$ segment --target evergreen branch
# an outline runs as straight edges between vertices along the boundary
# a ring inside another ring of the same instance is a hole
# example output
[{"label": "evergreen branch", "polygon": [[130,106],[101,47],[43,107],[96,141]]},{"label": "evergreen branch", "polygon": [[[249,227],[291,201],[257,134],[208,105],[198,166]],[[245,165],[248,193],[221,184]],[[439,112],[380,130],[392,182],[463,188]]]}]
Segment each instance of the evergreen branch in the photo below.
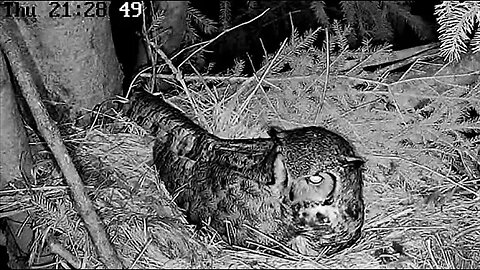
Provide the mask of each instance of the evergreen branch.
[{"label": "evergreen branch", "polygon": [[469,35],[475,31],[475,21],[478,20],[480,9],[480,4],[475,1],[467,1],[460,3],[456,1],[445,1],[440,4],[435,6],[435,14],[438,18],[438,22],[440,26],[438,31],[440,34],[439,38],[441,42],[440,49],[441,55],[450,61],[458,61],[460,58],[460,54],[463,54],[467,52],[467,46],[466,41],[469,40]]},{"label": "evergreen branch", "polygon": [[240,76],[240,75],[243,71],[245,67],[245,61],[241,59],[234,59],[234,63],[233,72],[232,72],[234,76]]},{"label": "evergreen branch", "polygon": [[222,31],[230,27],[231,25],[231,2],[229,1],[220,1],[220,16],[221,31]]},{"label": "evergreen branch", "polygon": [[340,1],[340,6],[344,17],[347,23],[351,25],[356,25],[358,24],[357,7],[356,9],[357,3],[356,1]]},{"label": "evergreen branch", "polygon": [[[470,44],[471,44],[472,49],[473,53],[480,53],[480,27],[476,27],[478,28],[476,29],[473,37]],[[480,22],[480,18],[477,20]],[[480,17],[480,15],[478,16]]]},{"label": "evergreen branch", "polygon": [[480,113],[476,108],[472,106],[469,106],[462,109],[460,115],[457,120],[456,122],[461,123],[466,123],[464,122],[471,123],[479,123],[480,125]]},{"label": "evergreen branch", "polygon": [[349,25],[345,26],[342,30],[342,27],[338,21],[339,20],[334,20],[334,22],[332,25],[333,34],[331,45],[332,48],[336,46],[338,46],[340,50],[343,50],[348,48],[348,42],[347,35],[350,33],[351,29]]},{"label": "evergreen branch", "polygon": [[386,26],[388,23],[386,20],[385,16],[382,12],[377,4],[371,1],[357,1],[356,10],[358,18],[358,22],[353,22],[359,25],[361,30],[360,34],[363,36],[365,34],[369,34],[378,39],[380,34],[382,34],[382,32],[386,32]]},{"label": "evergreen branch", "polygon": [[196,29],[192,27],[187,27],[186,32],[185,30],[185,35],[184,39],[187,44],[191,44],[197,42],[201,39],[199,35],[198,34]]},{"label": "evergreen branch", "polygon": [[425,40],[431,38],[432,35],[430,26],[426,24],[424,20],[420,16],[411,14],[410,11],[399,5],[394,1],[383,1],[384,6],[388,12],[390,18],[394,19],[398,18],[403,20],[407,25],[411,27],[411,28],[420,39]]},{"label": "evergreen branch", "polygon": [[375,38],[381,40],[392,40],[393,38],[393,29],[390,22],[388,20],[388,15],[389,13],[387,9],[384,5],[384,8],[380,9],[379,8],[371,10],[372,7],[369,7],[369,11],[371,11],[376,10],[370,14],[374,21],[372,30]]},{"label": "evergreen branch", "polygon": [[150,34],[152,34],[158,31],[161,27],[165,19],[165,12],[164,10],[160,10],[160,11],[153,13],[152,17],[152,21],[150,26],[149,27],[147,32]]},{"label": "evergreen branch", "polygon": [[[299,38],[299,34],[298,30],[293,24],[292,20],[291,20],[291,24],[292,30],[290,38],[288,41],[287,46],[287,52],[291,52],[294,50],[290,49],[289,51],[289,47],[293,47],[294,45],[298,43],[300,36]],[[291,17],[290,15],[290,19],[293,19]]]},{"label": "evergreen branch", "polygon": [[[297,61],[301,61],[302,57],[299,57],[299,53],[303,52],[309,49],[317,38],[319,32],[322,28],[318,28],[314,30],[308,30],[302,37],[298,37],[298,32],[294,26],[293,28],[291,37],[287,43],[284,50],[283,49],[278,57],[273,57],[277,60],[271,65],[272,74],[278,72],[285,66],[285,63],[291,63]],[[264,59],[262,63],[262,67],[258,72],[263,72],[267,63],[273,59],[271,55]],[[278,54],[278,51],[275,53]]]},{"label": "evergreen branch", "polygon": [[247,1],[247,10],[248,8],[247,12],[249,12],[249,13],[257,9],[259,5],[258,1]]},{"label": "evergreen branch", "polygon": [[193,23],[200,28],[203,33],[208,34],[212,34],[217,32],[218,30],[217,25],[216,27],[216,22],[212,20],[205,16],[202,12],[195,8],[190,6],[187,7],[186,17]]},{"label": "evergreen branch", "polygon": [[328,17],[325,11],[325,2],[323,1],[312,1],[310,7],[314,13],[317,20],[322,26],[328,26],[329,24]]},{"label": "evergreen branch", "polygon": [[306,32],[303,36],[299,42],[299,44],[295,46],[295,53],[298,53],[306,50],[311,47],[317,38],[320,30],[322,29],[320,27],[312,31],[311,29]]},{"label": "evergreen branch", "polygon": [[[200,45],[200,48],[199,48],[192,53],[178,65],[178,69],[179,68],[188,61],[191,57],[199,52],[204,49],[204,48],[218,39],[222,36],[240,27],[248,24],[256,20],[261,17],[267,12],[271,9],[267,9],[262,12],[262,13],[251,19],[234,27],[228,29],[224,31],[212,39],[195,45]],[[191,47],[186,47],[188,48],[183,49],[172,57],[172,60],[179,55],[185,51],[185,50],[190,48]]]}]

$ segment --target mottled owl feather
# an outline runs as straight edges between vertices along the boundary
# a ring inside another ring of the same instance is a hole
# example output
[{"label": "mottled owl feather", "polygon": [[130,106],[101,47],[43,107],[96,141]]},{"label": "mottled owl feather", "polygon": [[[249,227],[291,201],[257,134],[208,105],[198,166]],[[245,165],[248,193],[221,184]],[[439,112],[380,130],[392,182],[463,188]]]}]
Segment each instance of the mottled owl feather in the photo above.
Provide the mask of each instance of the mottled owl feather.
[{"label": "mottled owl feather", "polygon": [[[156,138],[154,149],[154,162],[167,189],[173,196],[177,204],[184,209],[189,220],[195,224],[210,223],[226,240],[239,245],[255,242],[270,246],[274,244],[249,229],[247,225],[278,241],[288,242],[301,253],[315,255],[328,249],[327,253],[332,253],[352,244],[358,239],[363,221],[362,179],[359,160],[350,144],[339,135],[319,127],[312,127],[289,130],[272,129],[268,139],[242,139],[236,140],[222,139],[210,134],[160,98],[141,91],[136,91],[125,108],[126,115],[151,132]],[[328,174],[330,183],[314,183]]]},{"label": "mottled owl feather", "polygon": [[207,132],[160,98],[143,92],[136,92],[131,99],[131,103],[125,109],[126,115],[156,136],[154,148],[154,161],[161,178],[179,206],[184,209],[190,221],[197,224],[210,220],[210,225],[216,229],[223,235],[227,235],[227,221],[235,232],[230,232],[229,236],[234,243],[243,244],[247,238],[254,239],[263,244],[267,243],[241,224],[247,224],[255,228],[261,228],[264,233],[277,235],[278,241],[287,237],[288,220],[291,216],[290,208],[283,206],[279,194],[275,194],[267,183],[273,183],[272,167],[275,156],[275,145],[271,139],[237,140],[221,139]]}]

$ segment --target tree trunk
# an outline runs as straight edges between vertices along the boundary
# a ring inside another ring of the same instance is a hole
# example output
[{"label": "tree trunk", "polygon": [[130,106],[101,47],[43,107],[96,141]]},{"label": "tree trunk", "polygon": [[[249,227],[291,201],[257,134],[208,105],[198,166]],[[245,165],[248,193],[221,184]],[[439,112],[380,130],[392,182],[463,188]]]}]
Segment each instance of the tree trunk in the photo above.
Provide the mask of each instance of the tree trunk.
[{"label": "tree trunk", "polygon": [[[60,122],[82,119],[82,123],[87,123],[89,118],[87,114],[94,106],[108,97],[121,93],[122,74],[114,51],[108,16],[90,18],[79,16],[68,18],[50,18],[52,7],[48,2],[23,1],[18,3],[22,6],[35,7],[36,17],[21,17],[13,18],[4,16],[0,17],[0,33],[5,36],[2,40],[16,44],[26,64],[28,75],[31,76],[52,118]],[[26,135],[17,104],[22,104],[22,98],[16,100],[15,95],[15,80],[8,65],[17,65],[15,61],[4,57],[5,44],[0,43],[0,113],[1,129],[0,152],[0,190],[21,175],[19,168],[21,152],[26,151],[26,165],[31,162]],[[3,238],[10,256],[10,267],[20,266],[19,261],[28,249],[32,235],[29,226],[25,226],[20,237],[15,234],[27,216],[23,213],[9,217]],[[35,127],[28,108],[23,107],[20,111],[31,125]],[[69,2],[70,7],[80,6],[85,8],[84,2]],[[2,4],[0,13],[6,14],[6,6]],[[107,5],[104,13],[108,14]],[[17,244],[20,251],[16,250]]]},{"label": "tree trunk", "polygon": [[[115,94],[120,94],[122,77],[119,64],[115,54],[108,17],[89,17],[77,16],[70,18],[49,18],[49,13],[52,9],[48,2],[35,2],[29,1],[21,4],[36,7],[37,18],[22,18],[16,19],[17,25],[10,24],[12,34],[24,43],[25,52],[31,62],[32,74],[36,74],[36,80],[38,84],[43,84],[45,92],[40,94],[48,102],[54,101],[63,105],[62,114],[70,114],[72,119],[83,115],[100,101]],[[72,7],[79,5],[85,8],[84,1],[73,1],[68,3]],[[61,116],[49,110],[55,120],[60,120]],[[109,10],[105,8],[106,14]],[[58,106],[54,109],[58,111]]]}]

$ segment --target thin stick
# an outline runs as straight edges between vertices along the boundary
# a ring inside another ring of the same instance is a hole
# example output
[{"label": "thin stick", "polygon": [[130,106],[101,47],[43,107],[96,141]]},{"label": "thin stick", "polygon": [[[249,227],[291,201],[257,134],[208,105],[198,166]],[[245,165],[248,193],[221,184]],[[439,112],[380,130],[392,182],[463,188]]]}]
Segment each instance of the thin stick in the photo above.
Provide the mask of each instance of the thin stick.
[{"label": "thin stick", "polygon": [[[256,78],[252,77],[224,76],[207,76],[201,75],[203,76],[184,75],[183,78],[186,81],[203,81],[201,80],[210,81],[228,81],[236,83],[251,81]],[[301,76],[289,76],[280,78],[268,77],[264,79],[263,83],[275,82],[292,81],[305,80],[318,77],[317,73]],[[169,74],[157,74],[154,76],[158,79],[175,79],[175,75]],[[151,66],[141,71],[142,73],[138,73],[134,80],[139,77],[149,78],[153,77],[151,73],[144,73],[146,69],[150,69]],[[324,81],[322,80],[316,80],[319,81]]]},{"label": "thin stick", "polygon": [[382,219],[372,222],[371,222],[364,227],[368,228],[372,228],[377,227],[382,224],[386,223],[401,217],[406,216],[414,212],[414,209],[412,208],[408,208],[398,213],[391,215],[388,216]]},{"label": "thin stick", "polygon": [[[182,76],[182,73],[180,69],[176,67],[163,51],[163,50],[159,48],[159,47],[152,43],[150,43],[150,44],[170,68],[173,74],[175,74],[175,78],[181,85],[186,94],[189,101],[194,111],[195,115],[197,115],[203,122],[204,118],[202,113],[201,115],[198,110],[198,106],[192,97],[190,91],[187,86]],[[205,123],[208,121],[204,121]]]},{"label": "thin stick", "polygon": [[387,89],[390,96],[393,101],[395,108],[395,109],[400,116],[402,123],[405,126],[407,126],[407,124],[403,115],[401,111],[400,106],[397,101],[395,97],[394,93],[391,86],[388,86]]},{"label": "thin stick", "polygon": [[388,230],[446,230],[446,227],[444,226],[397,226],[393,227],[377,227],[367,228],[362,231],[364,232]]},{"label": "thin stick", "polygon": [[51,238],[49,242],[49,245],[52,253],[56,254],[62,258],[71,265],[72,265],[74,269],[79,269],[81,268],[81,264],[77,257],[76,257],[61,245],[58,241]]},{"label": "thin stick", "polygon": [[328,27],[325,28],[326,44],[326,75],[320,103],[320,105],[317,109],[315,116],[315,123],[317,123],[318,116],[321,112],[323,108],[325,100],[326,93],[330,71],[330,45],[329,38]]},{"label": "thin stick", "polygon": [[[147,71],[147,70],[152,69],[152,66],[149,66],[144,68],[137,73],[131,81],[129,85],[128,90],[125,96],[128,102],[128,99],[130,95],[132,89],[137,79],[142,75],[144,74],[141,74]],[[150,77],[154,77],[157,78],[154,71],[153,76],[150,75]],[[171,78],[175,78],[174,75],[170,75],[168,75],[173,77]]]},{"label": "thin stick", "polygon": [[[407,93],[391,92],[396,96],[415,97],[422,98],[426,98],[434,100],[446,100],[461,101],[480,102],[480,98],[468,97],[450,97],[438,95],[431,95],[419,94]],[[381,94],[389,94],[389,92],[387,91],[363,91],[360,93],[365,94],[372,94],[376,95]]]},{"label": "thin stick", "polygon": [[401,160],[426,170],[441,177],[445,179],[453,185],[463,189],[477,196],[478,197],[480,197],[480,193],[477,192],[467,187],[460,183],[456,182],[447,176],[432,169],[428,167],[418,163],[414,161],[409,160],[402,157],[396,156],[387,156],[371,154],[367,156],[378,158],[393,159],[397,160]]},{"label": "thin stick", "polygon": [[278,245],[284,249],[292,254],[294,254],[307,261],[312,262],[316,264],[318,264],[316,261],[310,258],[309,257],[298,252],[279,242],[260,231],[246,224],[243,225],[243,226],[262,236],[263,237],[268,239],[274,243]]},{"label": "thin stick", "polygon": [[405,83],[424,80],[431,79],[435,80],[440,79],[455,78],[476,75],[480,74],[480,71],[473,71],[468,73],[456,74],[442,75],[436,76],[420,77],[408,79],[402,81],[398,81],[390,83],[385,83],[370,79],[361,78],[357,77],[342,75],[338,75],[334,77],[336,78],[343,78],[362,81],[367,82],[378,85],[385,86],[392,86]]},{"label": "thin stick", "polygon": [[260,86],[260,88],[266,99],[269,105],[272,109],[277,117],[277,118],[281,118],[280,115],[275,107],[266,93],[264,89],[260,84],[266,81],[261,81],[258,77],[256,73],[255,66],[254,68],[253,62],[249,54],[248,53],[248,58],[251,65],[254,70],[253,75],[254,78],[256,79]]},{"label": "thin stick", "polygon": [[[142,17],[142,31],[144,38],[144,42],[146,42],[146,44],[150,44],[149,32],[146,27],[146,11],[147,9],[145,5],[145,1],[142,1],[142,10],[143,8]],[[147,45],[146,51],[147,55],[150,59],[152,67],[152,72],[154,76],[156,72],[156,71],[154,67],[156,62],[156,58],[154,53],[153,53],[151,48]],[[152,93],[155,89],[155,78],[151,78],[151,85]],[[154,14],[153,2],[151,7],[152,11],[152,14]]]},{"label": "thin stick", "polygon": [[277,53],[271,61],[264,72],[263,73],[255,88],[254,89],[247,98],[242,104],[239,110],[238,116],[239,115],[243,114],[242,113],[246,108],[258,89],[260,85],[268,73],[278,57],[285,46],[287,42],[287,39],[285,39],[283,43],[281,45]]},{"label": "thin stick", "polygon": [[150,244],[153,240],[151,237],[144,246],[138,255],[135,259],[131,266],[130,265],[129,269],[133,269],[138,261],[143,255]]},{"label": "thin stick", "polygon": [[11,64],[12,71],[21,89],[22,94],[26,101],[31,111],[41,135],[45,139],[65,177],[67,184],[69,185],[76,208],[83,220],[97,251],[99,258],[107,268],[121,268],[123,267],[108,239],[102,222],[96,213],[93,204],[87,194],[83,185],[82,181],[62,140],[58,127],[54,125],[42,101],[36,85],[26,67],[20,46],[16,43],[22,38],[16,36],[19,32],[8,31],[9,28],[19,28],[13,21],[0,20],[0,43],[7,58]]},{"label": "thin stick", "polygon": [[[6,195],[11,193],[13,194],[22,192],[35,191],[45,191],[52,190],[56,191],[56,190],[60,191],[70,188],[67,186],[45,186],[41,187],[32,187],[31,189],[27,188],[20,189],[6,190],[1,190],[0,192],[0,196],[6,196]],[[89,188],[91,189],[94,187],[92,186],[85,186],[85,188]]]},{"label": "thin stick", "polygon": [[[263,245],[259,243],[254,242],[250,240],[246,240],[246,244],[254,246],[258,249],[259,248],[275,253],[276,253],[292,260],[297,260],[299,259],[292,255],[291,255],[280,250],[277,250],[273,248]],[[278,258],[282,258],[275,255],[270,255]],[[269,253],[265,253],[263,254],[267,254]]]}]

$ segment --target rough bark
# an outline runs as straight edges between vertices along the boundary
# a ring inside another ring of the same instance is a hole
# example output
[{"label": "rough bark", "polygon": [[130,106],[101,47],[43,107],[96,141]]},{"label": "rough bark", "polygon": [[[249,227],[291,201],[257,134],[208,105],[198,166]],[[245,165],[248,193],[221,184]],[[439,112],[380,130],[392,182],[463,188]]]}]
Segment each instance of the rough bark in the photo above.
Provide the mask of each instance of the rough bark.
[{"label": "rough bark", "polygon": [[[114,50],[108,16],[104,17],[89,17],[77,16],[69,18],[49,18],[51,7],[48,2],[35,2],[30,1],[21,3],[30,6],[35,5],[37,18],[20,18],[15,20],[19,27],[12,26],[12,32],[25,41],[23,46],[28,54],[29,67],[33,74],[39,74],[35,84],[43,83],[45,87],[39,87],[46,92],[41,94],[44,99],[65,104],[66,110],[61,113],[70,113],[72,118],[85,114],[99,102],[110,96],[121,93],[122,74]],[[70,1],[69,6],[83,5],[83,1]],[[51,109],[50,113],[55,114]]]}]

